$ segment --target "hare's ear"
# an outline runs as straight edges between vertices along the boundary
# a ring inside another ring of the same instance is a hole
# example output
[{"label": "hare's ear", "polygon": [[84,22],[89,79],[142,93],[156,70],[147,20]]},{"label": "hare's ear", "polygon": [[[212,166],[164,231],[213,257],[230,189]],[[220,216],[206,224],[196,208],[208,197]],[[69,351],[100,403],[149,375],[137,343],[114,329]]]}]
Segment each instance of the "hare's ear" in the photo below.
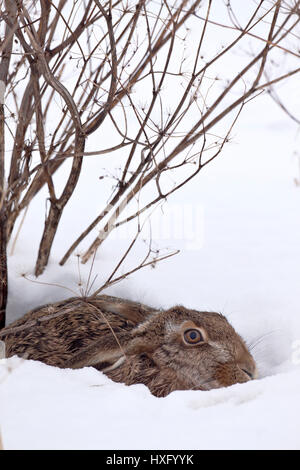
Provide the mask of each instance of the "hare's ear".
[{"label": "hare's ear", "polygon": [[142,354],[151,355],[160,345],[162,343],[163,337],[148,321],[138,327],[132,331],[130,340],[127,344],[125,349],[125,353],[131,355],[138,355]]},{"label": "hare's ear", "polygon": [[149,341],[148,338],[138,337],[132,339],[126,347],[125,349],[125,353],[131,355],[150,354],[156,350],[157,346],[157,345],[155,341]]},{"label": "hare's ear", "polygon": [[150,314],[156,310],[146,306],[140,303],[108,296],[103,295],[95,298],[90,299],[89,302],[98,308],[102,311],[111,313],[126,320],[131,322],[135,326],[139,324],[148,318]]},{"label": "hare's ear", "polygon": [[145,321],[141,323],[137,326],[131,331],[131,340],[127,343],[125,351],[128,354],[142,354],[144,353],[148,355],[154,352],[162,343],[164,339],[165,329],[165,323],[163,315],[157,312],[153,312]]},{"label": "hare's ear", "polygon": [[90,345],[86,348],[82,349],[77,353],[73,355],[72,359],[66,362],[64,366],[65,368],[69,368],[76,369],[89,366],[93,366],[97,365],[97,368],[100,369],[107,367],[112,364],[116,361],[123,356],[123,352],[119,346],[111,347],[107,349],[103,347],[102,341],[97,341]]}]

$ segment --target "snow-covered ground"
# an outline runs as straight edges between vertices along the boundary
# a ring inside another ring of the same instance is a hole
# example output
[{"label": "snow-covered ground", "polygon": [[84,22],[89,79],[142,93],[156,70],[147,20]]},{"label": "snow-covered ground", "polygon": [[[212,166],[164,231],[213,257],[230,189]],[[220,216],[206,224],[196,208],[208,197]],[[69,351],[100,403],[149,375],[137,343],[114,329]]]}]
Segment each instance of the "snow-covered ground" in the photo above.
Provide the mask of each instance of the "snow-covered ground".
[{"label": "snow-covered ground", "polygon": [[[298,296],[300,275],[300,192],[293,180],[297,175],[292,155],[296,144],[295,131],[271,102],[264,100],[253,105],[253,111],[241,118],[234,143],[226,149],[222,157],[187,188],[175,196],[169,205],[201,207],[200,211],[195,210],[203,224],[195,243],[185,239],[161,240],[159,245],[179,247],[182,253],[152,269],[148,267],[108,292],[164,307],[179,303],[198,309],[207,308],[223,312],[248,342],[262,338],[253,351],[260,370],[260,379],[249,383],[207,392],[196,391],[174,392],[166,398],[154,398],[143,384],[129,387],[113,383],[102,374],[90,368],[76,371],[56,369],[36,362],[11,359],[0,365],[0,411],[2,436],[5,448],[95,449],[215,449],[300,448],[299,418],[300,414],[300,321]],[[15,253],[10,259],[10,274],[9,321],[34,306],[72,295],[65,288],[31,283],[20,276],[23,272],[31,273],[35,262],[26,252],[34,235],[31,230],[36,212],[32,210],[17,245]],[[78,279],[76,258],[63,268],[56,266],[65,233],[72,235],[72,210],[63,230],[59,236],[49,269],[41,278],[40,282],[54,282],[76,290]],[[126,248],[126,239],[110,241],[95,262],[94,272],[104,277],[110,271],[116,247]],[[268,126],[258,127],[255,117],[261,106],[269,108]],[[87,277],[89,267],[84,267],[82,276]]]},{"label": "snow-covered ground", "polygon": [[[154,269],[146,268],[105,292],[165,308],[178,303],[196,309],[206,309],[223,312],[248,343],[256,342],[253,352],[260,372],[259,380],[207,392],[195,391],[174,392],[165,398],[154,398],[144,385],[126,386],[114,383],[91,367],[80,370],[61,370],[36,362],[11,358],[0,363],[0,428],[5,449],[289,449],[300,449],[300,306],[299,299],[300,267],[300,190],[293,181],[299,177],[298,163],[294,153],[299,145],[296,127],[265,94],[247,105],[234,130],[232,142],[225,147],[222,155],[202,171],[197,178],[170,199],[162,217],[160,208],[154,214],[153,224],[157,246],[180,249],[180,254],[161,263]],[[74,255],[63,268],[57,264],[64,252],[98,212],[103,202],[90,187],[94,189],[108,160],[90,159],[86,163],[79,187],[66,211],[56,238],[48,270],[38,279],[39,284],[24,278],[22,274],[35,281],[32,274],[45,210],[43,195],[31,204],[13,254],[9,259],[9,290],[8,323],[38,305],[72,296],[71,290],[79,293],[77,259]],[[98,275],[95,286],[100,285],[110,273],[121,252],[128,246],[129,240],[118,235],[106,241],[94,264],[93,273]],[[144,252],[144,245],[140,242],[126,265],[133,266]],[[81,265],[81,277],[87,281],[90,267]],[[299,102],[299,88],[293,88],[293,103]],[[79,248],[88,248],[90,239]]]},{"label": "snow-covered ground", "polygon": [[164,399],[154,398],[144,385],[126,386],[114,383],[91,367],[77,371],[56,369],[40,363],[11,358],[6,365],[13,370],[5,377],[5,367],[1,365],[1,416],[3,440],[5,449],[192,449],[280,449],[299,448],[299,419],[300,407],[299,398],[300,376],[298,371],[265,378],[256,382],[206,392],[188,391],[174,392]]}]

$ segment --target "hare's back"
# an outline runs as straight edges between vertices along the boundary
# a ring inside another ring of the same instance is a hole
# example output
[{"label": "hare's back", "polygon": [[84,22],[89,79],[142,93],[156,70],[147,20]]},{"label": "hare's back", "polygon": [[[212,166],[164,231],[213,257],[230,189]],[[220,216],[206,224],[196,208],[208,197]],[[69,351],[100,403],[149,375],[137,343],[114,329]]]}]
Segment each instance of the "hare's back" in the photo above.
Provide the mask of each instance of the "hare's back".
[{"label": "hare's back", "polygon": [[0,332],[0,339],[6,343],[6,356],[16,355],[30,359],[39,360],[48,364],[63,367],[70,362],[73,356],[85,350],[96,343],[105,350],[115,347],[117,341],[122,344],[134,326],[144,319],[151,311],[148,307],[132,302],[106,296],[99,296],[91,299],[73,298],[52,304],[45,305],[29,312]]}]

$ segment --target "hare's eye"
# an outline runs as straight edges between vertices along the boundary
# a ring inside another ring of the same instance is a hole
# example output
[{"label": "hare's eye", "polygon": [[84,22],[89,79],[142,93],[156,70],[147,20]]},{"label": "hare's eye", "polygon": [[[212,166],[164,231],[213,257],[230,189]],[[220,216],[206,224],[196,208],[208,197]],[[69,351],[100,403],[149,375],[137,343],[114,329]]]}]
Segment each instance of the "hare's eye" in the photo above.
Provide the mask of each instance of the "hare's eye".
[{"label": "hare's eye", "polygon": [[196,329],[189,329],[184,331],[184,340],[189,344],[196,344],[204,341],[204,339],[200,331]]}]

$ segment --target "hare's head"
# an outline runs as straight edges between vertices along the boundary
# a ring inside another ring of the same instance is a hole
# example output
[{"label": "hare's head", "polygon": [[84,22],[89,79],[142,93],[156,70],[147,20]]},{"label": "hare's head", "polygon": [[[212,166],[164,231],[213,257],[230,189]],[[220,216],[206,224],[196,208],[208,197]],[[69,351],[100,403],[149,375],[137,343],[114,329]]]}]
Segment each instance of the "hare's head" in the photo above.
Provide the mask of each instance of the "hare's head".
[{"label": "hare's head", "polygon": [[[166,384],[166,393],[159,393],[163,396],[172,390],[181,389],[208,390],[248,381],[256,377],[256,365],[243,340],[235,331],[222,314],[189,310],[181,306],[177,306],[167,311],[154,314],[134,329],[131,334],[131,339],[126,346],[125,351],[128,361],[135,359],[135,369],[139,363],[139,378],[141,382],[146,383],[155,395],[155,380],[159,380],[160,390],[165,377],[166,382],[172,381],[172,384]],[[147,367],[151,368],[151,373],[147,373]],[[157,374],[155,378],[155,369]]]}]

